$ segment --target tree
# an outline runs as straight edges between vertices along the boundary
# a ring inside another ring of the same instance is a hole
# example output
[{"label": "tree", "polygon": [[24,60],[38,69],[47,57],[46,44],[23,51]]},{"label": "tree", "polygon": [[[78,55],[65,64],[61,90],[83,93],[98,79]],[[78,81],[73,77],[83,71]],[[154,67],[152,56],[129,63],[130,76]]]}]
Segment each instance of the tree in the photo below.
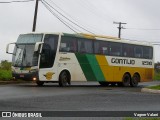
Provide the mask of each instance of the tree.
[{"label": "tree", "polygon": [[11,70],[11,62],[9,62],[6,60],[2,60],[1,63],[1,69],[7,70]]},{"label": "tree", "polygon": [[156,72],[160,73],[160,62],[158,62],[154,64],[154,66],[155,72]]}]

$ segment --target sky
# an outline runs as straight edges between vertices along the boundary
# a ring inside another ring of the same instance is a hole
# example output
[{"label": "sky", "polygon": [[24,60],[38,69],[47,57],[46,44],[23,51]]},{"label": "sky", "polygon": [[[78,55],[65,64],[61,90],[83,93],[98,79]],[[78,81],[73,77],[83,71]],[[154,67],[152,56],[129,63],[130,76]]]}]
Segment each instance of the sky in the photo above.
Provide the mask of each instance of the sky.
[{"label": "sky", "polygon": [[[87,33],[88,31],[95,34],[113,36],[118,37],[118,24],[113,24],[113,22],[123,22],[128,24],[123,25],[124,29],[122,31],[121,37],[126,39],[142,41],[151,42],[160,42],[160,9],[159,11],[160,0],[44,0],[50,5],[56,10],[73,22],[77,24],[82,28],[77,27],[74,23],[68,22],[68,23],[74,27],[77,32]],[[5,60],[12,61],[12,55],[6,53],[6,45],[12,42],[16,42],[19,34],[32,32],[33,19],[35,6],[35,0],[30,2],[8,3],[0,3],[0,60]],[[66,26],[58,19],[51,13],[46,8],[40,0],[39,4],[37,20],[36,32],[60,32],[73,33],[75,32]],[[158,46],[154,46],[155,50],[154,55],[155,53],[155,62],[160,61],[160,51],[159,53],[160,46],[156,45]],[[13,0],[0,0],[0,2],[15,1]],[[59,15],[60,18],[67,21],[65,18]],[[58,14],[55,10],[54,12],[54,13]],[[25,0],[18,0],[23,1]]]}]

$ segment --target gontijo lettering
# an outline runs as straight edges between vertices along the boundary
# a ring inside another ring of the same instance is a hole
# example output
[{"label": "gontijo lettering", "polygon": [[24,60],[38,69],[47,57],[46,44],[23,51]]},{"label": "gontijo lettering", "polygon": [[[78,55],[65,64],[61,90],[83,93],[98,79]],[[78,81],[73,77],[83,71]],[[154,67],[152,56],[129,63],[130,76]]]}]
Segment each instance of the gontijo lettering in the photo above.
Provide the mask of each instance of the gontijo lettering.
[{"label": "gontijo lettering", "polygon": [[122,64],[129,64],[134,65],[135,64],[135,60],[129,59],[122,59],[116,58],[112,58],[111,61],[111,63]]}]

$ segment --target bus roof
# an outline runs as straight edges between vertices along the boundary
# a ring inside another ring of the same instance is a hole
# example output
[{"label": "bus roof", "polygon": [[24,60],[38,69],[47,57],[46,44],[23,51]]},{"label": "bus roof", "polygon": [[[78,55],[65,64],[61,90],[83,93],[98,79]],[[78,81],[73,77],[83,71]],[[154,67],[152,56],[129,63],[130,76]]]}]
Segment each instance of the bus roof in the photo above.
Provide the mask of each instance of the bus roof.
[{"label": "bus roof", "polygon": [[85,38],[93,39],[102,38],[111,39],[116,40],[120,40],[120,38],[109,36],[99,35],[91,34],[83,33],[71,34],[67,33],[63,33],[63,35],[68,36],[78,37]]},{"label": "bus roof", "polygon": [[70,36],[74,37],[87,38],[85,39],[89,38],[87,39],[93,39],[107,41],[116,42],[127,43],[131,44],[140,45],[153,46],[152,43],[151,43],[147,41],[130,40],[122,39],[115,37],[109,36],[99,35],[95,35],[83,33],[76,34],[62,33],[64,36]]},{"label": "bus roof", "polygon": [[141,41],[131,40],[121,39],[117,37],[108,36],[102,35],[89,34],[85,33],[79,33],[73,34],[69,33],[57,32],[58,33],[54,32],[32,32],[30,33],[25,33],[28,34],[50,34],[61,35],[73,37],[83,38],[90,39],[101,40],[105,41],[109,41],[114,42],[112,41],[117,42],[126,43],[140,45],[153,46],[151,42],[145,41]]}]

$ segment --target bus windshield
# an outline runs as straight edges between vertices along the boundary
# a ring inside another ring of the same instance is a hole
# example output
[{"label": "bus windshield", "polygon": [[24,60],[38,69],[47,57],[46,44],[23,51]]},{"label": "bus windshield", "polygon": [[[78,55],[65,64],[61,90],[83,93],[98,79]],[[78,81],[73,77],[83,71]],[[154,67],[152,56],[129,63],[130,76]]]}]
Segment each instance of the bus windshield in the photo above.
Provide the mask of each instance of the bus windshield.
[{"label": "bus windshield", "polygon": [[26,35],[21,35],[19,36],[14,49],[14,53],[12,59],[13,63],[12,61],[13,66],[18,67],[23,67],[21,66],[25,67],[36,66],[38,65],[38,52],[34,52],[35,43],[37,42],[41,42],[43,35],[41,34],[24,34]]}]

